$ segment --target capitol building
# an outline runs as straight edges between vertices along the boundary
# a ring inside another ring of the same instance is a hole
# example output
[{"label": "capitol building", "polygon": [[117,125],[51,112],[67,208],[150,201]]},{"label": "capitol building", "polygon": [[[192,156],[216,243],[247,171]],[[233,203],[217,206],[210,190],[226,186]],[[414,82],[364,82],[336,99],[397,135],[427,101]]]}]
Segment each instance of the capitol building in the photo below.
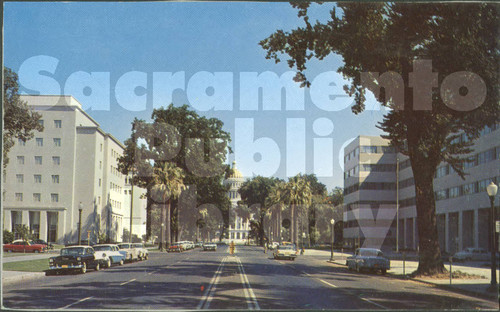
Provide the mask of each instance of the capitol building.
[{"label": "capitol building", "polygon": [[241,202],[241,197],[238,191],[244,181],[243,176],[236,166],[236,162],[233,161],[231,173],[227,176],[223,183],[224,185],[229,187],[227,195],[231,202],[231,209],[229,227],[228,233],[228,237],[227,241],[230,242],[232,241],[236,244],[243,244],[247,242],[250,225],[249,218],[240,216],[238,216],[236,209],[240,200]]}]

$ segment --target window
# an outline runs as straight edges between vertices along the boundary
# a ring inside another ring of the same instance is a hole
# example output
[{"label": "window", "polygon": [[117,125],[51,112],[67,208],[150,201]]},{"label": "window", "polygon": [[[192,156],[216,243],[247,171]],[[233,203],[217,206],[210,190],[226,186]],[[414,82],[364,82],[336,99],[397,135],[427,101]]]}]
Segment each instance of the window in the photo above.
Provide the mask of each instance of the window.
[{"label": "window", "polygon": [[18,138],[18,144],[21,146],[25,146],[26,142],[27,141],[21,138]]},{"label": "window", "polygon": [[435,194],[436,200],[438,200],[447,199],[448,197],[448,189],[444,190],[441,190],[436,192]]},{"label": "window", "polygon": [[36,138],[36,145],[39,147],[43,146],[43,138]]},{"label": "window", "polygon": [[101,198],[102,197],[98,196],[98,204],[101,204]]},{"label": "window", "polygon": [[52,193],[51,196],[51,202],[59,202],[59,198],[58,194],[54,193]]},{"label": "window", "polygon": [[21,202],[23,201],[23,193],[15,193],[15,197],[16,201]]},{"label": "window", "polygon": [[458,187],[453,187],[449,189],[449,198],[452,198],[460,196],[460,187],[456,186]]},{"label": "window", "polygon": [[53,156],[52,158],[54,166],[55,165],[60,165],[60,157],[58,156]]},{"label": "window", "polygon": [[41,183],[42,181],[42,176],[37,174],[38,175],[34,175],[34,183]]},{"label": "window", "polygon": [[17,183],[24,183],[24,175],[22,174],[16,174],[16,177]]},{"label": "window", "polygon": [[99,188],[101,185],[101,178],[99,178]]},{"label": "window", "polygon": [[377,153],[377,146],[361,146],[361,153]]},{"label": "window", "polygon": [[99,169],[102,169],[102,161],[99,161]]},{"label": "window", "polygon": [[33,193],[33,201],[36,202],[40,202],[41,200],[41,194],[39,193]]},{"label": "window", "polygon": [[62,121],[60,120],[54,120],[54,127],[57,128],[61,128],[62,126]]},{"label": "window", "polygon": [[42,165],[42,156],[37,156],[33,157],[35,158],[35,164],[38,165]]},{"label": "window", "polygon": [[59,147],[61,146],[61,139],[59,138],[55,138],[53,139],[54,143],[54,146]]},{"label": "window", "polygon": [[59,175],[52,175],[52,182],[56,184],[59,184]]},{"label": "window", "polygon": [[24,156],[17,156],[17,163],[20,165],[24,165]]},{"label": "window", "polygon": [[447,165],[443,165],[445,166],[438,167],[436,171],[435,177],[438,178],[445,176],[449,174],[449,166]]},{"label": "window", "polygon": [[467,184],[463,186],[463,194],[471,194],[476,193],[477,186],[475,182],[473,183]]}]

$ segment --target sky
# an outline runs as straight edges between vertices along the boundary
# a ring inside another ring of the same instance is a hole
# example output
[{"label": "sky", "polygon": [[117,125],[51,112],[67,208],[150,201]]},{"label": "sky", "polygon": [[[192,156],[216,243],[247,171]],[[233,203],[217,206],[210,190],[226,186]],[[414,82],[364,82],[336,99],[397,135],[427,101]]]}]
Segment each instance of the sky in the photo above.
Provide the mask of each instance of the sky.
[{"label": "sky", "polygon": [[[130,135],[132,119],[137,118],[149,121],[154,108],[187,104],[200,115],[217,118],[224,122],[224,130],[231,134],[233,154],[228,155],[228,164],[236,159],[238,168],[246,178],[258,175],[286,178],[301,173],[315,173],[329,191],[336,186],[343,187],[343,148],[357,135],[379,135],[383,133],[376,126],[387,110],[378,106],[372,97],[368,97],[367,110],[356,116],[349,107],[353,102],[341,89],[347,82],[336,71],[343,61],[339,55],[331,55],[320,61],[313,59],[308,63],[307,77],[312,81],[312,88],[301,88],[290,79],[294,74],[286,63],[286,56],[278,64],[265,58],[266,53],[258,43],[280,28],[287,31],[304,25],[297,12],[289,3],[221,2],[152,2],[138,3],[98,2],[94,3],[4,2],[4,65],[18,73],[21,94],[58,94],[73,95],[82,105],[83,109],[99,123],[102,129],[124,142]],[[329,19],[333,2],[321,5],[313,4],[310,10],[312,18],[323,22]]]}]

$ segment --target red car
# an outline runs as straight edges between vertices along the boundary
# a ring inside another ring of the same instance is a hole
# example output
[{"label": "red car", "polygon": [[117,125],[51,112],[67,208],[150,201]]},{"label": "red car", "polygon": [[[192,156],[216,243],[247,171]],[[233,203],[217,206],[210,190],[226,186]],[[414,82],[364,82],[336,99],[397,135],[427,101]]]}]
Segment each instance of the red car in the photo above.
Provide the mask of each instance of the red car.
[{"label": "red car", "polygon": [[16,240],[12,242],[13,243],[3,245],[3,251],[6,252],[32,252],[37,253],[46,251],[46,245],[38,244],[30,244],[29,242],[21,240]]}]

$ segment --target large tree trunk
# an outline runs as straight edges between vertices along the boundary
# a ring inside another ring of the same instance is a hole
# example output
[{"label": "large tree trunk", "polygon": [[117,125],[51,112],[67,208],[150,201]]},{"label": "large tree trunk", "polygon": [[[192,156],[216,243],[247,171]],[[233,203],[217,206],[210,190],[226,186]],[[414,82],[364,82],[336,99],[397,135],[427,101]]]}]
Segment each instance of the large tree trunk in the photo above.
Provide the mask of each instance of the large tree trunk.
[{"label": "large tree trunk", "polygon": [[160,237],[159,250],[164,250],[165,248],[165,228],[164,224],[166,219],[166,203],[162,204],[161,205],[160,226]]},{"label": "large tree trunk", "polygon": [[146,240],[150,240],[152,235],[152,215],[153,203],[151,198],[150,197],[149,190],[148,188],[146,198],[147,196],[146,215]]},{"label": "large tree trunk", "polygon": [[170,246],[171,242],[171,203],[170,198],[165,205],[166,207],[166,214],[165,218],[166,230],[166,239],[165,248],[169,249],[167,248]]}]

